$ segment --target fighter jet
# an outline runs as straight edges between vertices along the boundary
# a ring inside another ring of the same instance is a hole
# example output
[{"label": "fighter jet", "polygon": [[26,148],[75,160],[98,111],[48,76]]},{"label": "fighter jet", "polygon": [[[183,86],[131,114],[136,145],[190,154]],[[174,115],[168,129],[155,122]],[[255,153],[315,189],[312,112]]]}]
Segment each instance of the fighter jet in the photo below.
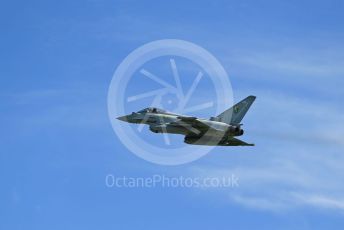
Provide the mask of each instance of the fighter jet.
[{"label": "fighter jet", "polygon": [[157,133],[180,134],[185,136],[184,142],[188,144],[201,145],[237,146],[254,146],[254,144],[249,144],[234,137],[241,136],[244,134],[241,122],[245,115],[257,97],[254,96],[248,96],[248,97],[223,112],[217,116],[209,119],[203,119],[191,116],[177,114],[153,107],[146,108],[137,112],[134,112],[129,115],[118,117],[119,120],[131,123],[142,124],[147,124],[152,132]]}]

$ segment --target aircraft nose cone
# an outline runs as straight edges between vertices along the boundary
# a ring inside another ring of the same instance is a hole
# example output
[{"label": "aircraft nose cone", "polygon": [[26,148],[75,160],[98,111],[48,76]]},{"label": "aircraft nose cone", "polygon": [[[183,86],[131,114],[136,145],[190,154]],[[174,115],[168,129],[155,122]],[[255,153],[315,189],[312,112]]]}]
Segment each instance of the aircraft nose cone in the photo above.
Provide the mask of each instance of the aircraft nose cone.
[{"label": "aircraft nose cone", "polygon": [[127,116],[121,116],[116,118],[119,120],[124,121],[128,121]]}]

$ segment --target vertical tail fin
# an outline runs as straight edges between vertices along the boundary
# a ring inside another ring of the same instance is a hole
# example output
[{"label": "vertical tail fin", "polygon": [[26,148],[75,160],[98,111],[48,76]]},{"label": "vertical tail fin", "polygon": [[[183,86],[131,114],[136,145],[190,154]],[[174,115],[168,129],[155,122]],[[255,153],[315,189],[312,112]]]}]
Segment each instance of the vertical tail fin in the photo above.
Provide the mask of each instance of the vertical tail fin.
[{"label": "vertical tail fin", "polygon": [[252,105],[256,98],[255,96],[248,96],[248,97],[236,104],[232,107],[226,110],[216,117],[216,120],[222,122],[229,124],[236,125],[240,124],[240,123],[249,109],[251,105]]}]

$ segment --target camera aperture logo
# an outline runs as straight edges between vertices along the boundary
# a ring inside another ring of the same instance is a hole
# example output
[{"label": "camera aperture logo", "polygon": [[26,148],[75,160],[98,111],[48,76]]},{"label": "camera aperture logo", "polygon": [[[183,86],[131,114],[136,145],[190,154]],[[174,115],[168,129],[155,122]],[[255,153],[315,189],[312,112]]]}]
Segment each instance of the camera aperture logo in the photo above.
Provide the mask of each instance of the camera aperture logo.
[{"label": "camera aperture logo", "polygon": [[150,42],[136,49],[125,58],[115,71],[108,92],[108,113],[113,128],[119,139],[132,153],[150,162],[163,165],[177,165],[192,162],[207,154],[215,146],[201,146],[185,144],[177,135],[164,133],[158,136],[152,133],[142,124],[135,126],[118,120],[115,118],[146,108],[153,107],[179,114],[196,115],[201,117],[219,114],[233,103],[232,87],[225,69],[213,55],[203,48],[190,42],[173,39],[167,39]]}]

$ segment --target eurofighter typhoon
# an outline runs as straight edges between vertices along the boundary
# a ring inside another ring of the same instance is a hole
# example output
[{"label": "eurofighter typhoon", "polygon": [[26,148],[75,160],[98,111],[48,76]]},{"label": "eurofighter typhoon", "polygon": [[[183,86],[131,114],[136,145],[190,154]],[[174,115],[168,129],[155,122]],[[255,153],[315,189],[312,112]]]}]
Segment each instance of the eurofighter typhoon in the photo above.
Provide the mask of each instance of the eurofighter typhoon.
[{"label": "eurofighter typhoon", "polygon": [[209,119],[205,119],[168,112],[158,108],[150,107],[133,113],[129,115],[118,117],[119,120],[131,123],[141,123],[149,125],[150,132],[159,133],[180,134],[185,136],[184,142],[188,144],[203,145],[235,146],[254,146],[254,144],[249,144],[236,138],[235,137],[244,135],[244,130],[240,127],[242,126],[241,122],[245,115],[257,97],[254,96],[248,96],[248,97],[223,112],[217,116]]}]

